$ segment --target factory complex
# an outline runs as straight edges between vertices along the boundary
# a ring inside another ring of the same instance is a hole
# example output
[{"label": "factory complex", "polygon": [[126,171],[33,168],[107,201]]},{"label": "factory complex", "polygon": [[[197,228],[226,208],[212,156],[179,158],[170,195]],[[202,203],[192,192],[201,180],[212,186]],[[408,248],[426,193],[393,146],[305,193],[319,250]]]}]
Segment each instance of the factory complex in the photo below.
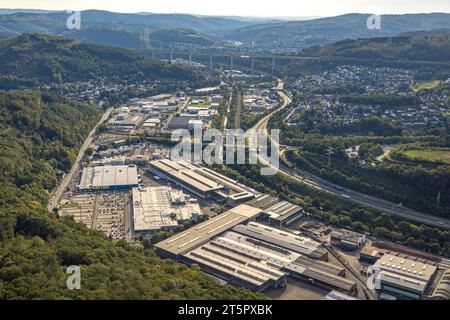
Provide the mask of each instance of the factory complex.
[{"label": "factory complex", "polygon": [[233,180],[205,167],[198,167],[186,162],[177,162],[167,159],[155,160],[150,162],[149,171],[153,174],[170,181],[192,193],[202,199],[212,199],[228,205],[236,205],[240,203],[247,202],[255,197],[255,193],[247,188],[238,184]]},{"label": "factory complex", "polygon": [[289,232],[271,227],[255,222],[263,210],[244,204],[241,204],[209,220],[180,233],[155,245],[156,251],[161,257],[169,258],[189,264],[197,264],[205,271],[228,282],[242,286],[255,291],[263,291],[270,287],[276,288],[284,286],[288,275],[326,288],[335,289],[351,295],[356,293],[356,283],[346,278],[344,269],[327,262],[328,258],[327,252],[322,248],[321,244],[310,239],[299,236]]},{"label": "factory complex", "polygon": [[[341,253],[336,256],[336,247],[345,252],[358,250],[357,260],[374,266],[378,273],[375,278],[377,291],[382,299],[423,299],[427,298],[444,299],[448,296],[448,272],[444,273],[433,255],[388,243],[371,241],[363,234],[344,229],[320,227],[325,230],[310,234],[293,229],[304,230],[293,223],[304,216],[304,221],[310,221],[302,207],[285,200],[258,192],[205,166],[167,159],[147,160],[139,172],[148,172],[153,178],[146,174],[147,184],[143,187],[143,178],[138,173],[137,164],[144,164],[141,160],[133,164],[125,164],[122,158],[116,157],[99,161],[103,166],[88,166],[83,169],[77,193],[71,196],[62,207],[62,215],[68,215],[94,229],[102,231],[114,240],[126,238],[130,240],[151,237],[155,232],[173,229],[178,230],[193,226],[154,245],[157,254],[163,258],[168,258],[190,265],[197,265],[206,273],[225,282],[259,292],[275,290],[286,287],[292,281],[299,281],[320,291],[326,289],[332,291],[323,299],[332,300],[352,300],[367,293],[362,291],[354,271],[340,261]],[[368,269],[361,265],[361,276],[369,277]],[[329,240],[324,240],[326,228]]]},{"label": "factory complex", "polygon": [[225,212],[176,235],[164,241],[159,243],[155,246],[157,250],[162,256],[172,258],[175,260],[179,260],[181,254],[185,253],[197,246],[208,242],[213,237],[240,223],[243,223],[255,218],[262,210],[246,205],[240,205]]}]

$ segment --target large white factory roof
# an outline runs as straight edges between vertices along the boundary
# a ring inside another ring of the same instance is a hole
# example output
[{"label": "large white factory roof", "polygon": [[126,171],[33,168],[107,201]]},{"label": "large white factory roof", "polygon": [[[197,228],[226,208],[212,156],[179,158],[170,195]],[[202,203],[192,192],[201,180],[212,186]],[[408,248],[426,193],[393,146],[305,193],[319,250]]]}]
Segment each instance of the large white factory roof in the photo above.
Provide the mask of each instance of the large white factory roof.
[{"label": "large white factory roof", "polygon": [[113,166],[107,165],[109,166],[104,166],[88,167],[84,168],[81,179],[79,189],[99,189],[112,187],[117,186],[133,186],[138,185],[138,180],[137,167],[134,165],[123,165]]},{"label": "large white factory roof", "polygon": [[237,225],[231,230],[245,235],[289,249],[302,254],[309,255],[322,254],[322,250],[319,243],[311,239],[307,238],[285,231],[254,222],[250,222],[246,225]]},{"label": "large white factory roof", "polygon": [[279,221],[285,220],[303,210],[302,209],[302,208],[294,204],[290,203],[286,201],[280,201],[264,211],[266,213],[273,219],[281,220]]},{"label": "large white factory roof", "polygon": [[209,192],[217,190],[224,188],[217,183],[205,177],[200,175],[194,171],[187,165],[180,162],[175,162],[168,159],[163,159],[161,160],[155,160],[150,162],[150,166],[159,171],[173,178],[188,186],[201,191],[202,192]]},{"label": "large white factory roof", "polygon": [[380,270],[380,279],[382,282],[386,282],[403,287],[407,288],[413,291],[424,292],[431,278],[436,271],[437,267],[432,265],[419,262],[401,257],[388,254],[384,254],[375,264]]},{"label": "large white factory roof", "polygon": [[162,228],[177,226],[179,221],[189,220],[195,215],[201,215],[201,208],[197,202],[192,202],[188,196],[184,195],[182,191],[164,187],[150,187],[140,190],[137,188],[133,188],[133,209],[134,231],[145,231],[158,230]]},{"label": "large white factory roof", "polygon": [[240,205],[227,211],[176,235],[155,245],[156,248],[161,249],[176,255],[187,252],[200,245],[205,243],[215,236],[225,231],[238,224],[248,220],[258,215],[262,210],[246,205]]}]

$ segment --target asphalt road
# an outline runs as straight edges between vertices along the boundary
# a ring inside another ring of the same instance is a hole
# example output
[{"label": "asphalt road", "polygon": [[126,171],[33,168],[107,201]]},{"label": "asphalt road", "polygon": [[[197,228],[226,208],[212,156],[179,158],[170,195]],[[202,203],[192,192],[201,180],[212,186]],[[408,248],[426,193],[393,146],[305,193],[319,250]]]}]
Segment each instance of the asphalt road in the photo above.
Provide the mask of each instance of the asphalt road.
[{"label": "asphalt road", "polygon": [[57,188],[53,192],[47,206],[48,211],[52,211],[58,204],[60,200],[62,195],[67,187],[73,176],[79,166],[80,161],[82,158],[86,150],[92,143],[95,132],[98,126],[104,121],[108,118],[112,111],[112,109],[108,109],[102,116],[100,120],[97,124],[92,130],[89,134],[79,151],[76,159],[70,171],[63,179]]},{"label": "asphalt road", "polygon": [[285,94],[283,91],[284,83],[280,81],[276,89],[278,94],[282,97],[283,101],[283,105],[279,108],[275,110],[257,122],[251,129],[246,132],[246,139],[252,138],[252,136],[260,130],[264,130],[267,129],[268,122],[272,116],[276,113],[280,111],[290,104],[292,101],[290,97]]},{"label": "asphalt road", "polygon": [[[391,215],[407,219],[415,222],[446,229],[450,229],[450,220],[414,210],[392,202],[345,188],[302,170],[298,169],[290,169],[280,164],[277,169],[258,155],[259,160],[263,166],[270,166],[276,170],[296,180],[319,190],[324,191],[344,199],[348,200],[391,214]],[[284,103],[281,108],[271,113],[259,121],[252,129],[257,130],[262,130],[267,129],[268,122],[275,113],[290,104],[292,100],[282,91],[284,83],[280,82],[278,88],[278,93],[283,99]],[[282,151],[280,156],[282,156]]]}]

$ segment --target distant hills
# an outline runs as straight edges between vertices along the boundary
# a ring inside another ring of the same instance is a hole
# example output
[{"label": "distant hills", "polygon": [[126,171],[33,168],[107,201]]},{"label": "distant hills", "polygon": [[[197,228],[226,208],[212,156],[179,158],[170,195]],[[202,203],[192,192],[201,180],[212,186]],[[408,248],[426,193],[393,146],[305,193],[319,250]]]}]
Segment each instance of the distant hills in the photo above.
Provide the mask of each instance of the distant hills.
[{"label": "distant hills", "polygon": [[[88,10],[81,13],[81,18],[82,28],[98,27],[114,29],[137,30],[143,30],[143,28],[154,29],[192,29],[204,34],[211,35],[218,35],[230,30],[257,23],[254,21],[245,21],[228,18],[204,16],[200,17],[192,15],[182,14],[154,14],[148,13],[137,14],[119,13],[97,10]],[[66,19],[71,15],[63,10],[56,12],[32,13],[21,12],[5,15],[0,15],[0,31],[8,34],[12,36],[22,32],[37,32],[53,34],[61,34],[67,32]]]},{"label": "distant hills", "polygon": [[[160,48],[176,48],[189,50],[193,48],[225,47],[229,48],[229,42],[241,42],[243,47],[261,51],[294,52],[313,46],[329,44],[346,39],[368,38],[394,36],[405,32],[438,30],[450,30],[450,14],[443,13],[388,15],[381,15],[381,29],[369,30],[367,24],[368,14],[349,14],[333,17],[291,21],[235,17],[199,16],[184,14],[119,13],[97,10],[89,10],[81,12],[81,30],[69,31],[66,26],[66,20],[70,14],[64,11],[23,12],[3,12],[0,8],[0,35],[13,37],[25,32],[36,32],[73,38],[81,41],[130,48],[141,48],[145,47]],[[145,34],[149,37],[150,42],[144,40]]]},{"label": "distant hills", "polygon": [[260,24],[244,27],[231,31],[226,34],[225,38],[229,40],[240,41],[249,46],[252,42],[256,49],[284,51],[298,51],[311,46],[327,44],[346,39],[367,38],[392,36],[407,32],[427,30],[444,29],[450,30],[450,14],[442,13],[426,14],[381,15],[381,29],[375,29],[371,30],[367,28],[367,19],[371,16],[367,14],[349,14],[333,17],[302,21],[296,21],[265,24]]},{"label": "distant hills", "polygon": [[22,12],[15,12],[8,14],[0,14],[0,35],[13,37],[23,33],[39,33],[63,36],[90,43],[102,44],[131,49],[148,47],[159,48],[173,47],[186,49],[192,47],[211,46],[224,41],[211,37],[221,35],[227,31],[256,23],[255,21],[243,21],[218,17],[199,17],[181,14],[126,14],[95,10],[81,12],[81,30],[67,30],[66,21],[71,14],[63,11],[34,13]]},{"label": "distant hills", "polygon": [[69,37],[80,41],[88,43],[105,45],[132,49],[153,48],[163,49],[174,48],[181,48],[185,49],[199,47],[213,47],[219,42],[192,29],[163,29],[149,30],[145,33],[134,30],[130,30],[90,27],[63,34]]},{"label": "distant hills", "polygon": [[20,12],[27,13],[47,13],[52,11],[50,10],[49,10],[31,9],[0,9],[0,14],[12,14]]},{"label": "distant hills", "polygon": [[312,47],[304,50],[301,54],[322,57],[356,59],[386,60],[407,61],[421,61],[450,62],[450,32],[445,32],[433,31],[431,32],[415,32],[402,34],[394,37],[367,38],[352,40],[343,40],[329,45]]},{"label": "distant hills", "polygon": [[16,82],[32,80],[37,83],[46,83],[88,80],[103,77],[124,81],[161,80],[186,80],[195,81],[203,78],[197,73],[184,67],[147,59],[136,53],[125,49],[81,43],[77,41],[54,36],[35,34],[23,34],[17,37],[0,41],[0,81],[5,82],[12,81]]},{"label": "distant hills", "polygon": [[416,79],[438,79],[445,80],[450,77],[450,32],[439,31],[417,32],[407,33],[397,36],[391,37],[369,38],[350,40],[344,40],[328,45],[311,47],[302,51],[299,55],[308,56],[313,56],[319,59],[313,61],[301,62],[291,62],[284,65],[285,71],[292,75],[296,75],[306,72],[311,72],[322,71],[337,65],[349,64],[358,65],[367,65],[375,67],[396,67],[413,69],[417,71]]}]

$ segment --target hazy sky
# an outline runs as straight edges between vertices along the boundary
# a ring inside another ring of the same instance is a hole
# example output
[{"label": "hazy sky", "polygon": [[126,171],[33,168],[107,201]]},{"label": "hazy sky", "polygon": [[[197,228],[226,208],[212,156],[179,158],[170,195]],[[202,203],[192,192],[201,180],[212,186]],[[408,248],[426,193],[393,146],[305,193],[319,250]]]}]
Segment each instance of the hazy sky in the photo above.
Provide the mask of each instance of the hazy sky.
[{"label": "hazy sky", "polygon": [[188,13],[210,15],[225,15],[258,16],[272,17],[277,16],[291,17],[298,16],[331,16],[350,12],[371,13],[411,13],[434,12],[450,12],[450,0],[270,0],[150,0],[69,0],[65,1],[57,0],[0,0],[0,8],[21,8],[61,10],[68,9],[72,10],[101,9],[118,12],[144,12],[167,13]]}]

